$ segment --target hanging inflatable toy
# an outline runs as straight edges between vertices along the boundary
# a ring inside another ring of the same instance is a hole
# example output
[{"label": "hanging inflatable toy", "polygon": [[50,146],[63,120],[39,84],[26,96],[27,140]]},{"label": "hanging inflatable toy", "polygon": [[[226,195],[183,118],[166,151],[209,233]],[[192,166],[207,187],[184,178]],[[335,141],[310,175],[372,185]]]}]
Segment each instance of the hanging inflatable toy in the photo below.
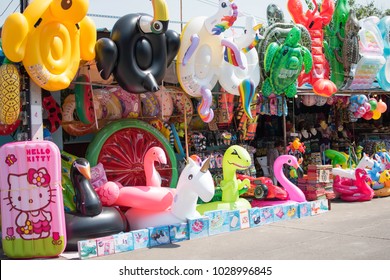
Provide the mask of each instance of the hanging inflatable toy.
[{"label": "hanging inflatable toy", "polygon": [[184,123],[185,119],[185,114],[187,114],[186,117],[186,125],[190,124],[194,113],[194,107],[191,99],[190,96],[183,91],[178,87],[165,87],[166,89],[171,95],[174,107],[175,122],[180,123]]},{"label": "hanging inflatable toy", "polygon": [[[70,135],[75,136],[80,136],[96,132],[97,128],[95,122],[88,124],[84,124],[81,122],[76,122],[74,118],[74,114],[76,109],[76,105],[75,98],[74,94],[69,94],[65,99],[62,105],[62,127],[64,131]],[[96,108],[100,104],[95,104]]]},{"label": "hanging inflatable toy", "polygon": [[274,4],[271,4],[267,6],[267,20],[268,26],[270,26],[276,23],[283,23],[284,21],[284,14],[282,10],[278,6]]},{"label": "hanging inflatable toy", "polygon": [[343,62],[336,58],[337,56],[341,57],[343,53],[342,51],[343,47],[344,38],[346,38],[346,34],[345,29],[348,16],[350,12],[350,8],[348,0],[338,0],[335,5],[335,9],[333,15],[332,20],[329,25],[325,26],[325,36],[329,44],[324,44],[326,57],[329,62],[331,71],[330,76],[330,80],[335,84],[337,88],[341,88],[344,83],[344,73]]},{"label": "hanging inflatable toy", "polygon": [[139,94],[131,93],[128,92],[121,88],[122,87],[116,86],[118,87],[111,87],[107,89],[110,93],[115,95],[119,100],[121,104],[122,112],[122,118],[136,118],[139,116],[141,109],[141,102],[139,98]]},{"label": "hanging inflatable toy", "polygon": [[[279,18],[277,22],[273,24],[268,26],[265,31],[263,36],[264,38],[260,41],[258,49],[259,63],[261,65],[260,69],[261,77],[261,81],[265,81],[269,76],[269,71],[266,71],[264,66],[265,64],[265,55],[267,51],[268,46],[273,43],[277,43],[279,45],[283,44],[288,35],[292,28],[296,27],[300,29],[301,33],[301,37],[299,43],[302,46],[310,50],[311,50],[311,38],[309,33],[306,27],[300,24],[286,23],[283,22],[280,16],[276,16]],[[272,17],[273,13],[267,13],[267,17]],[[282,11],[280,11],[275,13],[283,15]],[[272,21],[273,19],[267,19]],[[269,7],[273,5],[272,3]]]},{"label": "hanging inflatable toy", "polygon": [[155,92],[154,95],[156,96],[159,103],[160,112],[159,112],[158,116],[162,121],[167,122],[168,122],[170,118],[173,113],[174,107],[172,98],[171,94],[167,91],[165,87],[161,87],[159,91]]},{"label": "hanging inflatable toy", "polygon": [[0,67],[0,122],[7,125],[10,125],[14,123],[18,120],[21,106],[20,101],[20,79],[19,72],[17,66],[9,62],[6,58],[3,63]]},{"label": "hanging inflatable toy", "polygon": [[309,73],[312,67],[312,63],[313,63],[311,54],[309,50],[299,44],[301,37],[301,30],[297,27],[293,27],[288,34],[283,44],[279,44],[276,42],[271,43],[267,48],[265,56],[264,67],[266,72],[269,72],[269,77],[267,77],[262,86],[262,91],[265,96],[268,96],[272,93],[280,94],[285,93],[287,97],[293,97],[297,94],[296,80],[302,69],[303,66],[305,73]]},{"label": "hanging inflatable toy", "polygon": [[122,118],[122,105],[116,94],[111,94],[109,86],[108,88],[96,89],[93,90],[94,101],[94,105],[98,119],[114,120]]},{"label": "hanging inflatable toy", "polygon": [[76,84],[74,88],[75,93],[76,109],[77,114],[81,122],[86,124],[90,124],[96,121],[95,118],[95,109],[94,107],[92,87],[89,79],[87,75],[79,75],[76,79]]},{"label": "hanging inflatable toy", "polygon": [[262,24],[257,24],[253,16],[246,17],[246,22],[244,34],[238,37],[233,38],[233,42],[235,43],[241,54],[242,63],[243,67],[237,67],[237,64],[232,61],[236,58],[231,48],[225,47],[224,56],[221,67],[221,74],[218,81],[225,91],[231,94],[240,96],[245,114],[250,118],[254,118],[251,113],[250,107],[255,94],[255,90],[260,81],[260,71],[258,55],[256,48],[261,38],[258,31]]},{"label": "hanging inflatable toy", "polygon": [[385,64],[383,66],[378,73],[377,78],[378,82],[382,89],[386,91],[390,91],[390,16],[385,16],[379,21],[378,26],[382,36],[384,45],[384,56],[386,60]]},{"label": "hanging inflatable toy", "polygon": [[[212,121],[215,112],[211,109],[212,101],[212,95],[211,91],[217,83],[221,75],[221,66],[224,60],[224,53],[225,47],[230,49],[230,59],[238,67],[244,69],[240,51],[234,43],[230,40],[224,39],[223,33],[234,24],[238,16],[238,9],[233,0],[220,0],[217,13],[209,17],[196,17],[190,20],[185,26],[181,35],[181,44],[177,58],[177,67],[178,79],[185,92],[194,97],[203,97],[198,108],[198,113],[203,121],[207,123]],[[242,90],[253,90],[250,84]]]},{"label": "hanging inflatable toy", "polygon": [[165,0],[152,0],[154,16],[138,13],[125,15],[118,20],[113,27],[110,38],[101,38],[96,43],[96,55],[97,67],[103,79],[108,79],[112,73],[114,78],[123,89],[129,92],[136,93],[140,93],[148,91],[153,92],[157,91],[165,75],[166,70],[168,66],[174,59],[180,46],[180,39],[178,34],[172,30],[168,30],[168,8]]},{"label": "hanging inflatable toy", "polygon": [[51,132],[49,133],[54,133],[60,127],[62,119],[62,113],[60,105],[58,104],[49,91],[43,90],[42,91],[42,107],[47,113],[47,118],[43,120],[43,125]]},{"label": "hanging inflatable toy", "polygon": [[343,65],[343,73],[344,81],[341,88],[344,89],[348,89],[353,81],[355,74],[356,67],[360,57],[359,52],[359,39],[358,34],[360,30],[360,25],[356,17],[355,11],[351,10],[346,21],[344,31],[345,36],[343,37],[338,33],[339,40],[341,40],[343,44],[341,50],[341,55],[335,51],[333,57],[335,57],[337,61]]},{"label": "hanging inflatable toy", "polygon": [[50,91],[55,91],[64,89],[68,87],[78,71],[80,60],[93,60],[95,56],[94,48],[97,34],[94,22],[86,16],[90,1],[84,0],[63,1],[59,0],[35,0],[29,4],[23,13],[14,13],[9,16],[4,23],[2,31],[3,45],[3,51],[10,60],[14,62],[22,62],[27,72],[34,82],[40,87]]},{"label": "hanging inflatable toy", "polygon": [[379,22],[379,18],[375,16],[370,16],[359,21],[361,29],[358,34],[360,39],[359,44],[359,49],[360,59],[357,64],[354,77],[349,89],[370,89],[379,71],[385,63],[386,61],[383,55],[384,45],[383,39],[377,25]]},{"label": "hanging inflatable toy", "polygon": [[329,75],[330,69],[328,61],[327,61],[323,52],[324,36],[323,28],[330,23],[335,8],[333,0],[326,0],[322,1],[320,9],[318,9],[317,0],[312,0],[314,6],[313,10],[308,9],[306,13],[303,12],[303,6],[301,0],[288,0],[288,10],[295,23],[299,23],[303,25],[308,29],[312,39],[312,46],[311,51],[313,58],[313,68],[309,74],[301,73],[298,79],[298,86],[301,86],[306,83],[312,84],[314,93],[322,96],[329,97],[337,92],[337,87],[333,82],[329,80]]},{"label": "hanging inflatable toy", "polygon": [[201,214],[207,211],[219,210],[247,209],[251,208],[251,204],[244,198],[239,197],[241,189],[250,187],[250,183],[249,179],[239,180],[236,176],[236,170],[244,170],[249,168],[251,164],[251,157],[247,150],[240,146],[236,145],[232,145],[225,151],[222,163],[223,175],[223,179],[220,184],[222,192],[222,197],[221,201],[215,201],[208,203],[198,204],[197,210]]}]

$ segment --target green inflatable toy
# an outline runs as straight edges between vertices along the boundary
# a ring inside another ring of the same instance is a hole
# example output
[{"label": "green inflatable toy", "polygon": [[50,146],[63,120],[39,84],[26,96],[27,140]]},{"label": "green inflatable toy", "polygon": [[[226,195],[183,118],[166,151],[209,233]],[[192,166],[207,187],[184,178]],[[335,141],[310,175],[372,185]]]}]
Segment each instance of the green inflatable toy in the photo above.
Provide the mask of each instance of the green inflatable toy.
[{"label": "green inflatable toy", "polygon": [[251,205],[248,200],[239,197],[240,193],[240,190],[250,186],[250,181],[246,179],[242,181],[236,178],[236,170],[244,170],[249,168],[251,164],[251,158],[247,150],[242,147],[237,145],[233,145],[228,148],[224,154],[222,163],[223,175],[223,179],[220,184],[220,186],[222,193],[222,197],[221,201],[217,201],[201,204],[197,206],[197,210],[202,216],[205,211],[220,210],[247,209],[251,208]]},{"label": "green inflatable toy", "polygon": [[339,165],[343,168],[347,168],[347,157],[342,153],[338,151],[332,149],[328,149],[324,151],[325,156],[330,159],[333,166],[333,167],[337,167],[335,166]]},{"label": "green inflatable toy", "polygon": [[345,38],[345,34],[344,30],[350,10],[348,0],[338,0],[336,3],[334,12],[331,23],[325,27],[325,37],[329,44],[324,44],[325,52],[326,57],[329,62],[331,69],[331,75],[330,79],[338,87],[336,88],[341,88],[344,83],[344,70],[343,63],[338,60],[336,56],[342,56],[343,43],[339,37]]},{"label": "green inflatable toy", "polygon": [[265,55],[264,66],[266,72],[269,72],[269,77],[267,77],[262,86],[262,91],[265,96],[268,96],[273,93],[278,94],[285,93],[287,97],[293,97],[297,94],[296,82],[299,75],[301,72],[303,66],[305,73],[309,73],[313,64],[312,56],[309,50],[305,47],[299,44],[301,37],[301,31],[298,27],[294,26],[289,32],[285,40],[282,44],[275,42],[271,43],[268,47]]}]

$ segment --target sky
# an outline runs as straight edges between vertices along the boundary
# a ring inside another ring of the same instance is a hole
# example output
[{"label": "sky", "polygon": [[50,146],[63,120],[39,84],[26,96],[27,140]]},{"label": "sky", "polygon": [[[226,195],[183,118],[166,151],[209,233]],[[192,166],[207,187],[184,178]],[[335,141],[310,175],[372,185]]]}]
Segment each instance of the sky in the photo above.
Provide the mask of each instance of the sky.
[{"label": "sky", "polygon": [[[149,14],[153,14],[151,0],[89,0],[90,5],[88,13],[95,23],[97,28],[106,28],[110,30],[120,16],[140,12]],[[174,30],[180,32],[182,25],[179,23],[183,21],[183,25],[193,17],[202,16],[212,16],[217,10],[219,0],[166,0],[168,6],[170,19],[170,24],[169,28]],[[279,6],[284,12],[285,18],[289,21],[291,17],[288,12],[287,7],[287,0],[235,0],[239,11],[244,15],[253,15],[258,23],[266,23],[266,9],[269,4],[273,3]],[[0,26],[2,26],[5,20],[11,13],[20,11],[20,0],[0,0]],[[375,0],[376,6],[382,9],[390,9],[390,0]],[[370,0],[357,0],[357,3],[364,4],[371,2]],[[243,21],[239,20],[234,24],[239,27],[243,25]],[[306,0],[301,0],[304,4]],[[93,16],[95,15],[103,15],[101,16]]]}]

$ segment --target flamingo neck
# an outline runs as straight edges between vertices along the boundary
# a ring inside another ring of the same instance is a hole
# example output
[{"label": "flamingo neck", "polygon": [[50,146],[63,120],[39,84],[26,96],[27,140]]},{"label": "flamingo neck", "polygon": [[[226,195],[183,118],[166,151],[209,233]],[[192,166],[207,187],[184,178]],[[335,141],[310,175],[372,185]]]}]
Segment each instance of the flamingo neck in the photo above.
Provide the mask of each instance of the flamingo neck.
[{"label": "flamingo neck", "polygon": [[158,172],[155,167],[154,162],[155,161],[145,161],[144,164],[144,168],[146,179],[146,186],[154,186],[161,187],[161,182],[162,182],[160,174]]},{"label": "flamingo neck", "polygon": [[300,189],[290,181],[287,178],[284,174],[282,169],[280,170],[275,170],[274,173],[275,177],[277,180],[283,187],[287,192],[290,200],[298,202],[302,202],[306,201],[305,196],[302,191],[301,189]]}]

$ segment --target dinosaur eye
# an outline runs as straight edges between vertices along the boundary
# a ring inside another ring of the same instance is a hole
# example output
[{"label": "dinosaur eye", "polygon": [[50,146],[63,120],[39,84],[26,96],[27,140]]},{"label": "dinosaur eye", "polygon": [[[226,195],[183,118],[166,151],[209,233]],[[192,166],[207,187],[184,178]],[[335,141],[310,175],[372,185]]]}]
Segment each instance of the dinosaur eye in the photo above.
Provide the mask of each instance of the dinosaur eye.
[{"label": "dinosaur eye", "polygon": [[152,30],[155,34],[156,32],[158,33],[162,31],[163,29],[163,25],[160,21],[156,21],[154,22],[153,22],[152,26]]},{"label": "dinosaur eye", "polygon": [[189,180],[192,180],[193,179],[193,175],[191,173],[188,177]]},{"label": "dinosaur eye", "polygon": [[234,151],[230,154],[235,155],[240,159],[241,159],[241,158],[237,152],[236,150],[232,150]]},{"label": "dinosaur eye", "polygon": [[227,6],[227,5],[224,1],[221,5],[222,8],[226,8]]}]

